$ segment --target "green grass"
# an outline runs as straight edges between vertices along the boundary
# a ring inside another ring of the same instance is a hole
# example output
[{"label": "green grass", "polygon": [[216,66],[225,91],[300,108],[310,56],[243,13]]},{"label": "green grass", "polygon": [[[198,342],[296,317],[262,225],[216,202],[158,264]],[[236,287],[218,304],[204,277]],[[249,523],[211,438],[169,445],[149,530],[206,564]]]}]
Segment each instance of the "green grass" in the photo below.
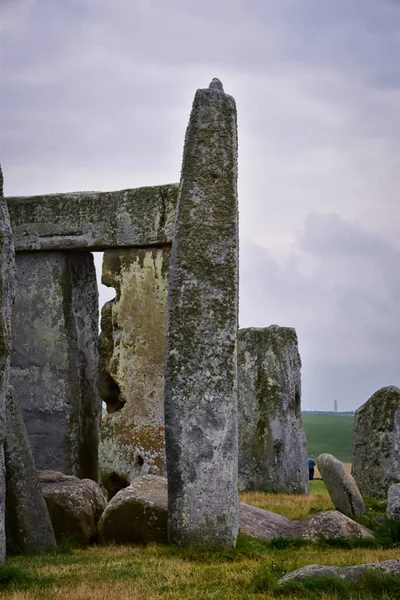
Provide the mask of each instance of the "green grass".
[{"label": "green grass", "polygon": [[332,454],[341,461],[346,463],[350,463],[352,459],[352,441],[354,421],[354,415],[316,414],[303,414],[302,418],[307,440],[307,446],[308,454],[316,456],[322,453],[328,453]]},{"label": "green grass", "polygon": [[[95,546],[84,549],[73,549],[67,543],[54,552],[37,556],[24,556],[8,557],[4,568],[0,570],[0,596],[12,600],[108,600],[113,597],[122,600],[225,600],[270,600],[281,597],[289,599],[354,600],[390,599],[399,597],[399,581],[369,573],[359,585],[353,586],[330,578],[280,586],[277,581],[286,573],[309,564],[319,564],[345,566],[375,562],[397,558],[399,553],[400,531],[390,531],[384,517],[385,503],[371,501],[367,506],[367,515],[363,518],[365,523],[376,531],[380,528],[378,539],[317,541],[282,538],[263,543],[245,535],[240,536],[236,548],[218,552],[208,552],[168,545]],[[251,493],[246,500],[260,507],[271,508],[284,514],[291,512],[304,518],[313,513],[317,505],[319,510],[329,508],[329,497],[322,481],[312,481],[310,496]]]}]

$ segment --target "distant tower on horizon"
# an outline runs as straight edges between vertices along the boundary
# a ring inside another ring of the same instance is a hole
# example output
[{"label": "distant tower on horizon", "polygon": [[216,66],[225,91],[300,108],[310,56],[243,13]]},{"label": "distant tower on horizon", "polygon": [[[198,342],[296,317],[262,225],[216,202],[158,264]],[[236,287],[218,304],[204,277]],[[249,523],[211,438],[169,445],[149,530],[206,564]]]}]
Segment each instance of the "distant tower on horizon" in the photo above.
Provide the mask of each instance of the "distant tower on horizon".
[{"label": "distant tower on horizon", "polygon": [[338,411],[337,399],[336,401],[335,399],[334,404],[334,413],[337,413]]}]

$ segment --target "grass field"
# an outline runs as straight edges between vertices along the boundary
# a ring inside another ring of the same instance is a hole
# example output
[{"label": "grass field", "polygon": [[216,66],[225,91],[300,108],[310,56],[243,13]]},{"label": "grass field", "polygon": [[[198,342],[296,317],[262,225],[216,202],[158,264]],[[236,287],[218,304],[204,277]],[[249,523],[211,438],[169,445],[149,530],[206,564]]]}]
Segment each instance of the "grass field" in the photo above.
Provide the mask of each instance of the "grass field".
[{"label": "grass field", "polygon": [[[346,545],[309,542],[302,540],[278,540],[263,544],[249,537],[241,536],[236,549],[213,553],[153,544],[145,546],[95,546],[85,549],[61,549],[57,552],[39,556],[7,558],[5,569],[0,569],[0,596],[12,600],[144,600],[269,600],[275,598],[322,600],[390,600],[400,596],[400,582],[391,579],[371,578],[354,587],[339,582],[316,581],[293,588],[282,589],[276,582],[285,573],[309,564],[320,564],[346,566],[398,558],[399,549],[391,543],[356,542],[353,546]],[[331,509],[332,504],[322,481],[313,481],[310,497],[275,494],[242,494],[242,500],[296,519],[305,518],[317,510]]]},{"label": "grass field", "polygon": [[316,414],[302,414],[303,425],[306,433],[308,454],[316,456],[326,452],[332,454],[337,458],[343,462],[350,463],[352,458],[352,440],[354,420],[354,415]]}]

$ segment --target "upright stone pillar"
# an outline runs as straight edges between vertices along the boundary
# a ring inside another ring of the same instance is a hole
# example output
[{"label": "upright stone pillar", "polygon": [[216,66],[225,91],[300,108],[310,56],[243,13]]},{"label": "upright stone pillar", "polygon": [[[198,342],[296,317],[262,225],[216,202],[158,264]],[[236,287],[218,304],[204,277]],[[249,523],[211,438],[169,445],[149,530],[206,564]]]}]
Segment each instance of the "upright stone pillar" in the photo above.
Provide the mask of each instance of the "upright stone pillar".
[{"label": "upright stone pillar", "polygon": [[239,450],[239,490],[262,490],[280,493],[309,493],[306,440],[301,418],[301,362],[296,331],[292,328],[273,325],[267,328],[249,328],[239,330],[238,357],[239,399],[238,404]]},{"label": "upright stone pillar", "polygon": [[31,554],[49,551],[55,548],[56,541],[48,509],[43,495],[25,426],[15,397],[13,388],[9,385],[6,403],[6,428],[5,451],[6,475],[6,516],[7,552],[13,553]]},{"label": "upright stone pillar", "polygon": [[172,542],[206,548],[221,548],[235,545],[238,531],[239,505],[237,477],[237,362],[238,294],[238,214],[237,191],[237,139],[236,108],[234,99],[224,93],[221,82],[214,79],[208,89],[198,90],[195,97],[185,140],[176,226],[172,252],[168,297],[168,327],[165,394],[166,454],[167,458],[169,538]]},{"label": "upright stone pillar", "polygon": [[103,262],[103,284],[116,288],[116,298],[103,306],[100,341],[100,368],[99,389],[101,398],[106,402],[108,414],[102,418],[100,447],[99,451],[101,479],[110,497],[130,483],[135,477],[147,474],[166,475],[164,420],[164,386],[167,314],[168,276],[171,250],[169,245],[155,248],[137,248],[105,251]]},{"label": "upright stone pillar", "polygon": [[16,267],[16,291],[13,311],[12,362],[11,378],[28,433],[37,468],[41,470],[55,470],[82,478],[98,479],[98,444],[101,403],[97,390],[98,370],[98,295],[93,256],[85,252],[32,252],[17,254]]},{"label": "upright stone pillar", "polygon": [[5,525],[5,477],[4,444],[6,429],[5,410],[9,379],[10,363],[11,331],[11,319],[14,279],[14,249],[8,209],[3,194],[3,173],[0,165],[0,566],[4,561],[6,548]]}]

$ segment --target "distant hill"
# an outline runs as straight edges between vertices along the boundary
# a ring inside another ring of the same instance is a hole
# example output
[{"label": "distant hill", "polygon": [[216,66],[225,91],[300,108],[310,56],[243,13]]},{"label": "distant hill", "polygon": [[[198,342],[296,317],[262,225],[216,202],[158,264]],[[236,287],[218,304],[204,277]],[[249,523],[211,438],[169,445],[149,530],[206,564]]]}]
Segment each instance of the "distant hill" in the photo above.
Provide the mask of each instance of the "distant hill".
[{"label": "distant hill", "polygon": [[351,462],[352,454],[352,443],[354,420],[354,413],[336,413],[309,411],[303,411],[302,418],[307,440],[307,452],[315,457],[322,453],[330,453],[343,462]]}]

